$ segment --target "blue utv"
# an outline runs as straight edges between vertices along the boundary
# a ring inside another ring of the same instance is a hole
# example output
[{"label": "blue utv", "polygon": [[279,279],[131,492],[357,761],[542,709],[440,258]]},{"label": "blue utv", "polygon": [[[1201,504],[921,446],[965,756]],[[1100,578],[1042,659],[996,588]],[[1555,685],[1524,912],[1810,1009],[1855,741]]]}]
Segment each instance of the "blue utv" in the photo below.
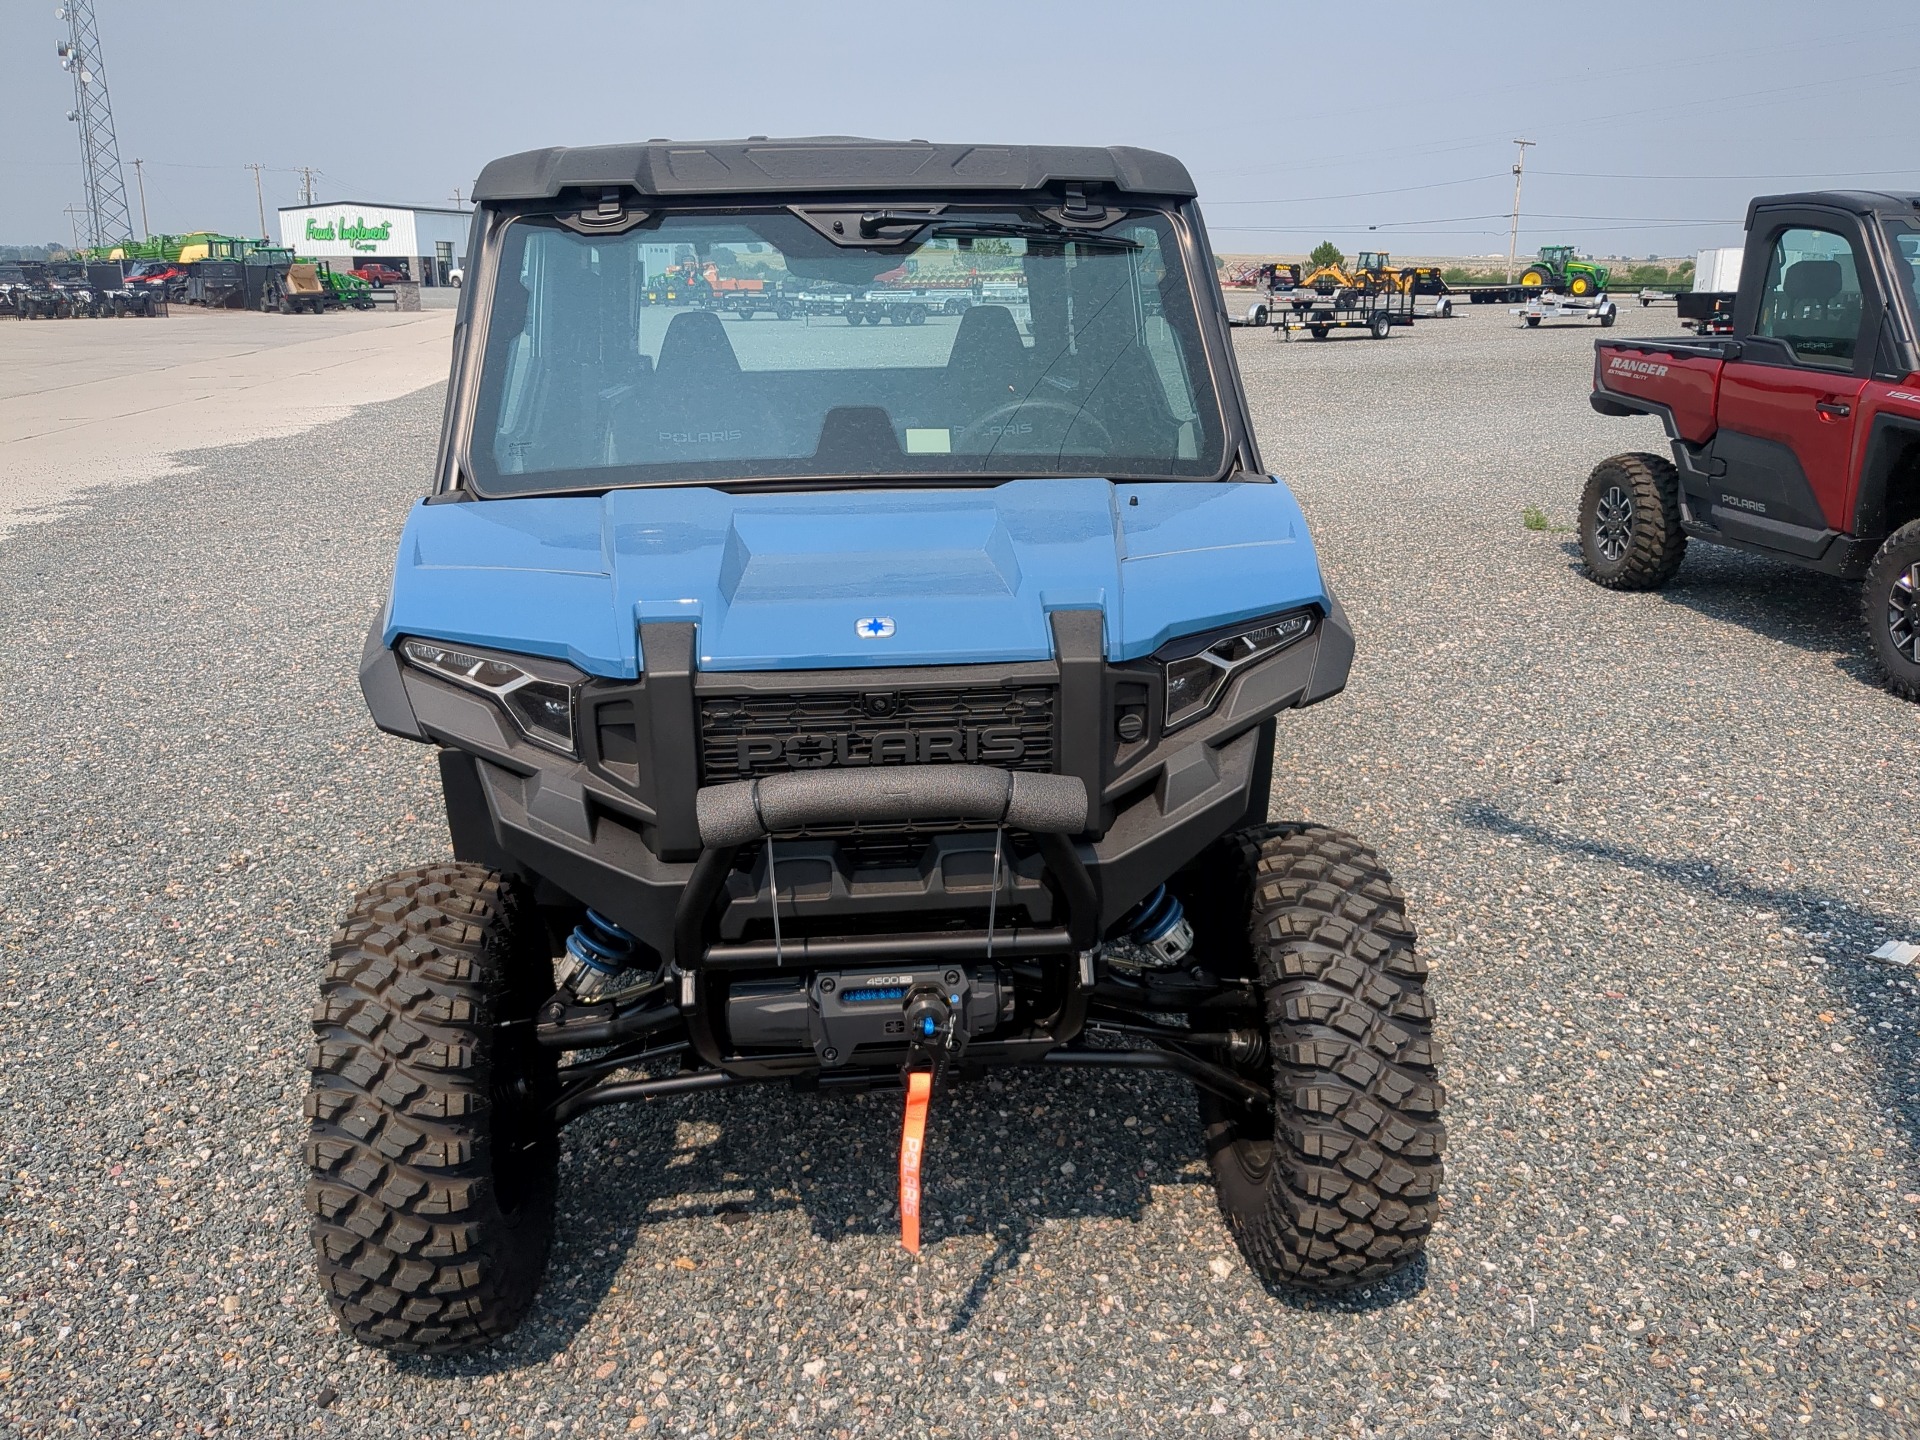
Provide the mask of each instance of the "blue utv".
[{"label": "blue utv", "polygon": [[[452,855],[370,885],[334,933],[314,1021],[308,1189],[320,1276],[348,1333],[390,1351],[454,1351],[508,1332],[533,1303],[554,1228],[559,1128],[593,1107],[765,1083],[902,1090],[901,1237],[918,1248],[923,1127],[931,1094],[994,1067],[1061,1065],[1167,1069],[1192,1082],[1224,1216],[1263,1281],[1324,1291],[1379,1279],[1419,1254],[1436,1212],[1443,1135],[1430,1002],[1402,895],[1366,844],[1320,825],[1268,820],[1279,717],[1342,690],[1354,645],[1292,493],[1261,466],[1193,183],[1179,161],[1146,150],[897,143],[835,138],[544,149],[494,161],[480,176],[436,475],[403,532],[391,593],[365,645],[360,682],[379,728],[438,749]],[[935,296],[905,322],[854,324],[845,305],[750,319],[724,297],[757,288],[797,294]]]}]

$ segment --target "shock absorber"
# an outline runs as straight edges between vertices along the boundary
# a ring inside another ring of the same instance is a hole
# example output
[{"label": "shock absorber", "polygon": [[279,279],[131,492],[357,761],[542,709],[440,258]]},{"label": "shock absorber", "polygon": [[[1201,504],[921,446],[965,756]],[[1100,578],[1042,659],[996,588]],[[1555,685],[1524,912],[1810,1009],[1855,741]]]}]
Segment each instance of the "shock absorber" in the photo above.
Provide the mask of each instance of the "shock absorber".
[{"label": "shock absorber", "polygon": [[582,1002],[590,1003],[629,986],[631,979],[629,971],[640,944],[639,939],[619,925],[589,908],[584,918],[567,938],[559,982]]},{"label": "shock absorber", "polygon": [[1194,934],[1178,898],[1163,884],[1156,887],[1122,922],[1137,964],[1149,968],[1172,968],[1184,961],[1194,948]]}]

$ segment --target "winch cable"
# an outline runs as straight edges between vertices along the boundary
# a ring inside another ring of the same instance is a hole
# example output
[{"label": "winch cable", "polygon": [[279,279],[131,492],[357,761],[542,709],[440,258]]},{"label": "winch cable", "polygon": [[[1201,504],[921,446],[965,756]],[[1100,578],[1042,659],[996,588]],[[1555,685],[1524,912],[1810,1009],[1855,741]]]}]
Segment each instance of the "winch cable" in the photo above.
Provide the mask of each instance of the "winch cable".
[{"label": "winch cable", "polygon": [[902,1245],[907,1251],[916,1255],[920,1253],[921,1175],[926,1121],[929,1107],[933,1077],[931,1069],[915,1068],[906,1073],[905,1106],[899,1165],[899,1207]]}]

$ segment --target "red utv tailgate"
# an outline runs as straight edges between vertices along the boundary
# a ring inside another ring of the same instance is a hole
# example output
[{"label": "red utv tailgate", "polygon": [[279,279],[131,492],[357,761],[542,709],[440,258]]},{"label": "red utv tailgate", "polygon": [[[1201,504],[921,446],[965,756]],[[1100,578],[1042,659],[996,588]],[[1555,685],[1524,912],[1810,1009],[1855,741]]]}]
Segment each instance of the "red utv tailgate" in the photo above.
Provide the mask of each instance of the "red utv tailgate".
[{"label": "red utv tailgate", "polygon": [[1717,393],[1723,361],[1717,354],[1695,352],[1683,347],[1665,348],[1657,342],[1603,341],[1596,344],[1594,387],[1596,395],[1621,398],[1658,406],[1670,413],[1679,438],[1698,443],[1714,434]]}]

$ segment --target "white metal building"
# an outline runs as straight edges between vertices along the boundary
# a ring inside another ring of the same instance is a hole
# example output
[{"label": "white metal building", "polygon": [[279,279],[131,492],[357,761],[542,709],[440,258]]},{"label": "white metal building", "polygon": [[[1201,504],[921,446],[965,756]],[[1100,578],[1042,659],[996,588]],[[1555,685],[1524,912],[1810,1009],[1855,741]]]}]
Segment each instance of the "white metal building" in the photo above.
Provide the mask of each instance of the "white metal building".
[{"label": "white metal building", "polygon": [[302,258],[323,258],[352,267],[375,259],[425,285],[448,285],[450,270],[464,265],[472,211],[443,208],[392,206],[347,201],[307,206],[282,207],[279,211],[281,242]]}]

